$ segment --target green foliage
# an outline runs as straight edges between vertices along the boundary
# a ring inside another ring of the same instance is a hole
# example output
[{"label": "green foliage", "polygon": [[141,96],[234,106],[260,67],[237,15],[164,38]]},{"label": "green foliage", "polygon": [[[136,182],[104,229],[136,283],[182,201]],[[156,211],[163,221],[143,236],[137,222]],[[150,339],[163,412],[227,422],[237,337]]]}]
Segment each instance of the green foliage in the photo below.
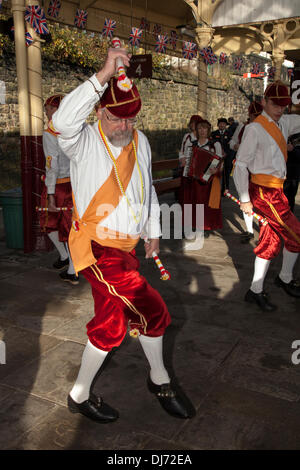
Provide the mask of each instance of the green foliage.
[{"label": "green foliage", "polygon": [[42,47],[42,53],[44,58],[51,60],[73,64],[86,68],[98,70],[103,63],[107,50],[107,42],[99,37],[99,34],[92,37],[90,33],[79,30],[76,28],[72,29],[68,27],[61,28],[58,24],[54,25],[50,24],[48,26],[52,37],[52,41],[48,43],[44,43]]}]

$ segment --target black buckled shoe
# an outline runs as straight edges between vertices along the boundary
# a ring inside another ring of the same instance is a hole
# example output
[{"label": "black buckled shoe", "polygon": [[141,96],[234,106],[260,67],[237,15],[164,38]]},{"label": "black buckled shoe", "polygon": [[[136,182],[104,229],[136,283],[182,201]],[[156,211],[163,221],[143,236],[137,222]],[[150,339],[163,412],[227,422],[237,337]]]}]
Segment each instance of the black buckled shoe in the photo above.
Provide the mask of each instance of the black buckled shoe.
[{"label": "black buckled shoe", "polygon": [[278,287],[282,287],[288,295],[299,298],[300,296],[300,284],[298,281],[294,280],[292,280],[288,283],[286,283],[280,279],[279,274],[275,279],[275,283]]},{"label": "black buckled shoe", "polygon": [[244,244],[249,243],[250,240],[254,239],[254,233],[251,233],[247,231],[241,234],[241,243]]},{"label": "black buckled shoe", "polygon": [[61,260],[59,257],[53,264],[53,268],[57,270],[61,270],[62,269],[69,265],[69,258],[64,259],[66,260]]},{"label": "black buckled shoe", "polygon": [[154,384],[149,377],[147,383],[149,391],[155,395],[166,412],[173,416],[178,418],[187,419],[193,417],[194,413],[188,410],[182,399],[178,395],[172,388],[170,383],[159,385]]},{"label": "black buckled shoe", "polygon": [[246,294],[244,300],[247,302],[251,303],[255,303],[259,306],[261,310],[269,312],[273,311],[277,309],[277,306],[274,305],[269,302],[267,295],[265,292],[258,293],[255,293],[249,289]]},{"label": "black buckled shoe", "polygon": [[79,404],[74,401],[70,395],[68,395],[68,406],[69,410],[73,413],[79,413],[94,421],[102,423],[107,423],[112,422],[118,419],[119,413],[115,409],[111,408],[108,404],[104,403],[101,397],[97,397],[91,393],[89,399]]}]

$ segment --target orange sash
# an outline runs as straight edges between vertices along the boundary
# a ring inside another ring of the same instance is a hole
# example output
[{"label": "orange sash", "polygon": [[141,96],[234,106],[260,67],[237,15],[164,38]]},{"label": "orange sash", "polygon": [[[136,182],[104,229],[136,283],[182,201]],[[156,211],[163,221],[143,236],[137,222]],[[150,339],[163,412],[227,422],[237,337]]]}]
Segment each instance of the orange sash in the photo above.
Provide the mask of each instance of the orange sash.
[{"label": "orange sash", "polygon": [[[100,222],[104,220],[118,205],[122,194],[116,179],[114,168],[112,168],[110,175],[91,200],[82,218],[79,218],[73,193],[73,202],[74,206],[72,228],[69,235],[69,245],[72,259],[76,273],[97,262],[91,250],[91,241],[94,241],[102,245],[120,249],[129,252],[136,246],[139,240],[140,236],[132,236],[114,231],[100,225]],[[135,158],[132,142],[128,146],[124,147],[116,161],[119,175],[125,192],[130,181],[135,164]],[[137,149],[138,147],[138,134],[134,129],[134,140]]]},{"label": "orange sash", "polygon": [[[259,115],[253,122],[258,122],[275,141],[282,153],[286,162],[287,160],[287,144],[283,135],[279,128],[273,121],[269,121],[265,116]],[[251,181],[256,184],[267,187],[276,188],[283,188],[284,179],[278,178],[272,175],[266,174],[251,174]]]},{"label": "orange sash", "polygon": [[269,121],[265,116],[261,115],[259,115],[254,121],[254,122],[258,122],[275,141],[280,149],[284,157],[285,161],[287,161],[287,144],[285,139],[281,131],[277,125],[273,121]]}]

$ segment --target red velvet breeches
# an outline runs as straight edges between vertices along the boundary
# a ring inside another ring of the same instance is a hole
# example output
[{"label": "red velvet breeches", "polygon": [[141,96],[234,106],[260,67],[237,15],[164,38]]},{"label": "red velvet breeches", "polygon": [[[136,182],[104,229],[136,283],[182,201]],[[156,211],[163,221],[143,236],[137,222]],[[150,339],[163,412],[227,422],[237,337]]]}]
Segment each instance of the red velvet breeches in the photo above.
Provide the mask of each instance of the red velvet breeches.
[{"label": "red velvet breeches", "polygon": [[266,226],[261,225],[260,228],[259,242],[254,252],[258,257],[269,260],[274,258],[279,254],[281,246],[281,239],[283,239],[285,248],[291,252],[300,252],[300,223],[296,216],[291,212],[288,201],[282,189],[264,187],[250,182],[249,187],[250,198],[256,212],[266,218],[268,222]]},{"label": "red velvet breeches", "polygon": [[[64,242],[68,241],[68,238],[71,227],[72,221],[72,210],[63,210],[65,211],[56,212],[44,211],[40,212],[40,225],[43,231],[49,233],[54,231],[58,231],[60,241]],[[70,181],[65,183],[61,183],[56,185],[55,193],[56,207],[67,207],[72,209],[73,205],[72,196],[72,190]],[[47,196],[47,188],[48,187],[44,186],[41,197],[41,207],[46,208],[48,207]]]},{"label": "red velvet breeches", "polygon": [[141,334],[156,337],[163,335],[171,320],[168,310],[159,293],[151,287],[144,277],[138,273],[139,262],[135,255],[135,250],[129,253],[113,248],[105,247],[92,242],[93,253],[97,260],[96,264],[84,269],[81,272],[91,285],[94,299],[94,317],[87,325],[87,334],[91,343],[95,346],[105,351],[109,351],[114,347],[119,346],[124,338],[129,324],[131,330],[136,330]]}]

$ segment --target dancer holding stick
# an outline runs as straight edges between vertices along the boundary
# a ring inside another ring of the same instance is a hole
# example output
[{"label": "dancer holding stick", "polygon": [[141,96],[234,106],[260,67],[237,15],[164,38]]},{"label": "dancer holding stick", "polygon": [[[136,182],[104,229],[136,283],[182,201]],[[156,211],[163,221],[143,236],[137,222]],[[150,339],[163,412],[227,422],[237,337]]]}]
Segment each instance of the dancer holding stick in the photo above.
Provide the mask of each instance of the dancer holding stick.
[{"label": "dancer holding stick", "polygon": [[[234,180],[241,200],[240,209],[250,216],[254,207],[269,223],[260,227],[259,243],[254,250],[256,256],[253,277],[251,285],[245,296],[245,301],[257,304],[262,311],[272,311],[277,307],[270,302],[264,290],[264,282],[271,260],[278,255],[281,247],[281,237],[284,242],[282,268],[275,280],[276,287],[283,289],[288,295],[300,298],[300,287],[293,277],[293,271],[300,249],[300,222],[291,211],[286,197],[283,192],[283,183],[286,176],[287,144],[288,136],[300,131],[300,115],[284,115],[285,108],[291,101],[287,87],[282,82],[278,81],[271,84],[266,88],[262,102],[263,110],[262,114],[246,127],[237,155],[234,173]],[[251,175],[251,180],[249,183],[249,171]]]}]

